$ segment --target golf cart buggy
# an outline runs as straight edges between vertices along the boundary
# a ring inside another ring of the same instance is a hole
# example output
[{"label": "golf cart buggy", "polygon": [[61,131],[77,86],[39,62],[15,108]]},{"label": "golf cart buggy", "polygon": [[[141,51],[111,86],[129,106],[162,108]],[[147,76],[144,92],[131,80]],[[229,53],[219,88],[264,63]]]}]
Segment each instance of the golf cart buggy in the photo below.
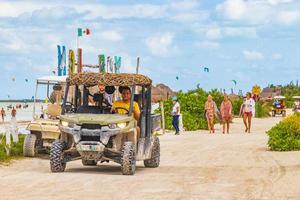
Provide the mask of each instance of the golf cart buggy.
[{"label": "golf cart buggy", "polygon": [[[66,86],[65,97],[67,97],[72,86],[74,90],[74,102],[68,102],[64,97],[63,108],[63,114],[60,118],[60,123],[61,137],[53,143],[50,154],[50,167],[52,172],[63,172],[66,167],[66,163],[70,161],[81,159],[83,165],[95,166],[99,162],[107,162],[111,161],[121,165],[121,170],[123,175],[134,175],[136,168],[136,161],[144,161],[144,166],[154,168],[159,166],[160,158],[160,147],[159,138],[153,135],[154,132],[160,129],[161,115],[151,115],[151,79],[145,76],[136,74],[91,73],[84,72],[72,75],[68,78]],[[103,95],[109,95],[113,97],[112,99],[117,99],[119,94],[117,89],[124,86],[131,87],[131,93],[129,110],[122,107],[113,108],[122,110],[127,114],[122,114],[112,113],[112,105],[108,102],[104,100]],[[139,121],[136,121],[133,115],[133,106],[136,101],[141,111]],[[94,86],[105,86],[105,94],[94,93],[93,96],[90,91]],[[91,106],[90,97],[92,97],[95,104]],[[135,93],[139,90],[139,94]]]},{"label": "golf cart buggy", "polygon": [[298,112],[300,109],[300,96],[293,96],[294,102],[293,106],[293,110],[294,112]]},{"label": "golf cart buggy", "polygon": [[286,115],[286,108],[285,110],[286,106],[285,99],[287,99],[283,96],[276,96],[272,99],[274,99],[273,103],[272,112],[272,117],[275,117],[277,115],[282,115],[284,118]]},{"label": "golf cart buggy", "polygon": [[[31,134],[26,135],[23,147],[23,155],[27,157],[33,157],[39,152],[48,152],[49,154],[52,142],[59,138],[60,132],[58,125],[59,123],[59,117],[61,113],[61,102],[63,94],[63,87],[65,86],[66,78],[65,76],[46,76],[37,79],[36,85],[36,89],[34,98],[33,113],[33,120],[28,124],[27,129]],[[37,96],[39,89],[46,89],[47,99],[50,99],[50,103],[48,105],[38,104],[37,101],[38,97]],[[53,87],[53,91],[50,95],[50,91]],[[42,86],[47,86],[45,87],[39,88]],[[38,106],[42,106],[39,109]],[[43,106],[46,106],[45,110]]]}]

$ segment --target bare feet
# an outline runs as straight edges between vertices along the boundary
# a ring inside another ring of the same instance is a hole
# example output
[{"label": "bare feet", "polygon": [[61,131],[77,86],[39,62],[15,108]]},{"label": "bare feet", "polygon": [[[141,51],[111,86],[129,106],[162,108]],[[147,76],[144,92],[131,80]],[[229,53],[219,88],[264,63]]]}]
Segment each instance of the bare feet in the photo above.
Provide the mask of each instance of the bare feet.
[{"label": "bare feet", "polygon": [[246,128],[245,131],[246,134],[248,132],[248,128]]}]

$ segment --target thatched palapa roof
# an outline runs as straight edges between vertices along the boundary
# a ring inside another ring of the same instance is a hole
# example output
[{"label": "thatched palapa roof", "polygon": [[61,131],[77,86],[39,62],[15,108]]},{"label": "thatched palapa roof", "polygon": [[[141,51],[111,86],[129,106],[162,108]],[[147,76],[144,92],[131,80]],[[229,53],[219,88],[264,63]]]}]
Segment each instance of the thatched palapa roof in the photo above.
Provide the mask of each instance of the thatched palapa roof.
[{"label": "thatched palapa roof", "polygon": [[88,87],[97,85],[114,86],[130,86],[135,85],[144,86],[148,86],[152,84],[152,80],[146,76],[139,74],[132,74],[122,73],[118,74],[110,73],[99,73],[85,72],[81,72],[83,73],[74,74],[70,75],[67,81],[70,85],[84,85]]}]

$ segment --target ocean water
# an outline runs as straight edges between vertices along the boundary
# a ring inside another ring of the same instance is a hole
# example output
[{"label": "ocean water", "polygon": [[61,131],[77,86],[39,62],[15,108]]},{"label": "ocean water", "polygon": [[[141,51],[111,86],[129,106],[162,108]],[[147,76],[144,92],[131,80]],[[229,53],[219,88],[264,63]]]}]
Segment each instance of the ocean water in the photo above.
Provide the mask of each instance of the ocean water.
[{"label": "ocean water", "polygon": [[[16,117],[17,121],[29,121],[33,119],[33,103],[27,103],[29,107],[25,108],[15,109],[17,110],[17,114]],[[7,102],[0,102],[0,109],[4,108],[4,109],[6,113],[5,121],[7,122],[10,121],[11,117],[11,110],[13,109],[8,109],[8,106],[11,105],[16,108],[16,105],[21,104],[23,108],[24,102],[13,102],[15,103]],[[42,106],[44,110],[46,108],[46,104],[42,103],[36,103],[36,114],[40,115]],[[0,121],[2,122],[2,120],[0,117]]]}]

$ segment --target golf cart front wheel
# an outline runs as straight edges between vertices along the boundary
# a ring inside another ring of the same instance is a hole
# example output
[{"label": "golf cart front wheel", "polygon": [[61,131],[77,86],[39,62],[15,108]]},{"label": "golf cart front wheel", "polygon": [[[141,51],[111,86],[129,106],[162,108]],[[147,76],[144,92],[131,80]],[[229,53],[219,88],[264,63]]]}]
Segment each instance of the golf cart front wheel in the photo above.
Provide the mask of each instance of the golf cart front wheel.
[{"label": "golf cart front wheel", "polygon": [[36,143],[37,139],[36,135],[32,134],[27,134],[29,135],[26,135],[23,146],[23,155],[26,157],[33,157],[35,156],[37,151],[36,148]]},{"label": "golf cart front wheel", "polygon": [[63,172],[65,170],[66,166],[66,164],[63,159],[63,152],[65,144],[64,142],[60,140],[57,140],[52,143],[52,144],[50,152],[50,167],[52,172]]},{"label": "golf cart front wheel", "polygon": [[123,175],[133,175],[135,174],[136,166],[135,145],[131,142],[125,142],[122,149],[121,156],[121,170]]}]

